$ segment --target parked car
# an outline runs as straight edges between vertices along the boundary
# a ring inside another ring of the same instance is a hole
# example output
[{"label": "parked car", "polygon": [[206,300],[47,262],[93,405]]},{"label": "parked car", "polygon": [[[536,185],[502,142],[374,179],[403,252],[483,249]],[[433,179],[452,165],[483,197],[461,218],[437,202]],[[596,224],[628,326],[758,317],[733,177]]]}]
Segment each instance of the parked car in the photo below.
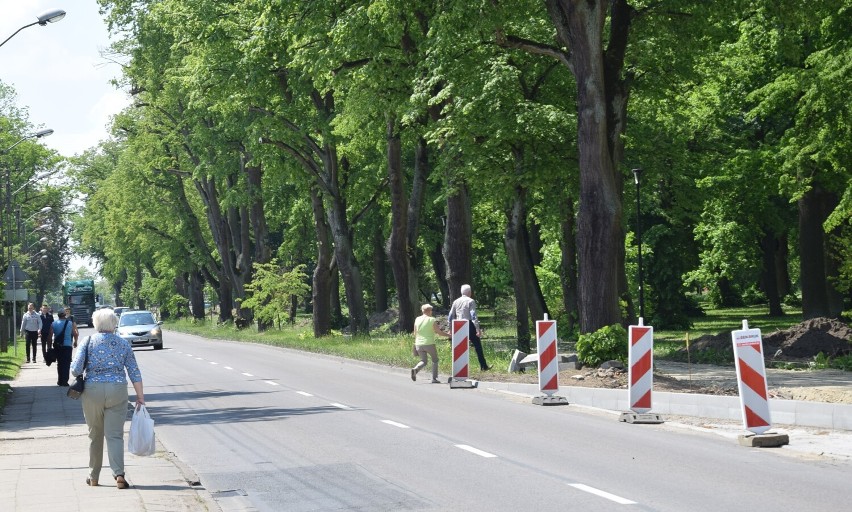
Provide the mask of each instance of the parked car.
[{"label": "parked car", "polygon": [[121,314],[116,332],[121,337],[131,343],[132,347],[152,346],[156,351],[163,348],[161,321],[157,321],[154,316],[150,311],[138,310],[140,311],[126,311]]},{"label": "parked car", "polygon": [[119,317],[126,311],[127,311],[131,308],[128,307],[114,307],[113,310],[114,314]]}]

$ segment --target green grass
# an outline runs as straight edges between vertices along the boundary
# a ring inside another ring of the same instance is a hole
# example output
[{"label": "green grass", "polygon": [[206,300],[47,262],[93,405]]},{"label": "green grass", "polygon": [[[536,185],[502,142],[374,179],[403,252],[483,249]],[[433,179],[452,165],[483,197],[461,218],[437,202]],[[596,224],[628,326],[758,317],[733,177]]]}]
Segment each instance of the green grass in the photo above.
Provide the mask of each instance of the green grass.
[{"label": "green grass", "polygon": [[25,358],[25,352],[24,347],[19,343],[16,357],[15,351],[12,344],[10,343],[6,352],[0,352],[0,411],[5,405],[7,395],[11,386],[8,383],[16,378]]}]

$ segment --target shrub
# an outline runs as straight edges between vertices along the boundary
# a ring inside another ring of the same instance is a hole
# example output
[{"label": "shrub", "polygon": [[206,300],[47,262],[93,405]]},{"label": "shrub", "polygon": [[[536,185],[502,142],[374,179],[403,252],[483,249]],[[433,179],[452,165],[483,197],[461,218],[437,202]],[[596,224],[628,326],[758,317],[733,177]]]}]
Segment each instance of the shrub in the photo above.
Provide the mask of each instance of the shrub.
[{"label": "shrub", "polygon": [[578,359],[586,365],[597,366],[608,360],[618,360],[626,364],[628,357],[628,341],[626,329],[618,324],[604,327],[593,333],[580,335],[579,339],[576,344]]}]

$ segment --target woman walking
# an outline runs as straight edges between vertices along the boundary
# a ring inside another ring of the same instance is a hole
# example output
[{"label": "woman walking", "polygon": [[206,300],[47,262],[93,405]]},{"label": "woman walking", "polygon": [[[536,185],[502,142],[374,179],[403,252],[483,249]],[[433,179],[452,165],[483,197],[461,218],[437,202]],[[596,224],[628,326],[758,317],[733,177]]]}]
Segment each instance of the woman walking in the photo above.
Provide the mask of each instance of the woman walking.
[{"label": "woman walking", "polygon": [[114,333],[117,323],[117,318],[110,309],[100,309],[93,314],[93,324],[98,333],[81,341],[70,370],[75,377],[85,372],[86,385],[82,397],[82,406],[89,433],[89,476],[86,480],[87,485],[97,486],[103,462],[103,445],[106,438],[109,464],[118,489],[129,488],[124,471],[124,424],[127,414],[128,393],[126,375],[130,379],[136,394],[136,408],[144,404],[142,377],[130,344]]},{"label": "woman walking", "polygon": [[432,315],[433,307],[429,304],[423,304],[421,308],[422,315],[416,318],[414,324],[415,347],[421,359],[414,368],[411,369],[411,379],[416,382],[416,376],[419,371],[427,365],[427,355],[431,358],[432,364],[432,383],[438,383],[438,356],[435,344],[435,339],[436,333],[450,338],[450,334],[439,328],[436,320]]}]

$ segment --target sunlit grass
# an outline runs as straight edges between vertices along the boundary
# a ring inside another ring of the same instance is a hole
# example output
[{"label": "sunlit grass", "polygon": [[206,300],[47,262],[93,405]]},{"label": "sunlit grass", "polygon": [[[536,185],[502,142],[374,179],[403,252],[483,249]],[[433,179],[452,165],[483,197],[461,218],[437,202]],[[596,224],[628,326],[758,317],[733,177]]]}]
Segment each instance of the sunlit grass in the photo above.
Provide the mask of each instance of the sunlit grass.
[{"label": "sunlit grass", "polygon": [[19,345],[16,356],[12,343],[10,343],[6,352],[0,352],[0,409],[2,409],[6,402],[6,398],[10,388],[8,381],[14,380],[18,374],[25,358],[25,348]]}]

